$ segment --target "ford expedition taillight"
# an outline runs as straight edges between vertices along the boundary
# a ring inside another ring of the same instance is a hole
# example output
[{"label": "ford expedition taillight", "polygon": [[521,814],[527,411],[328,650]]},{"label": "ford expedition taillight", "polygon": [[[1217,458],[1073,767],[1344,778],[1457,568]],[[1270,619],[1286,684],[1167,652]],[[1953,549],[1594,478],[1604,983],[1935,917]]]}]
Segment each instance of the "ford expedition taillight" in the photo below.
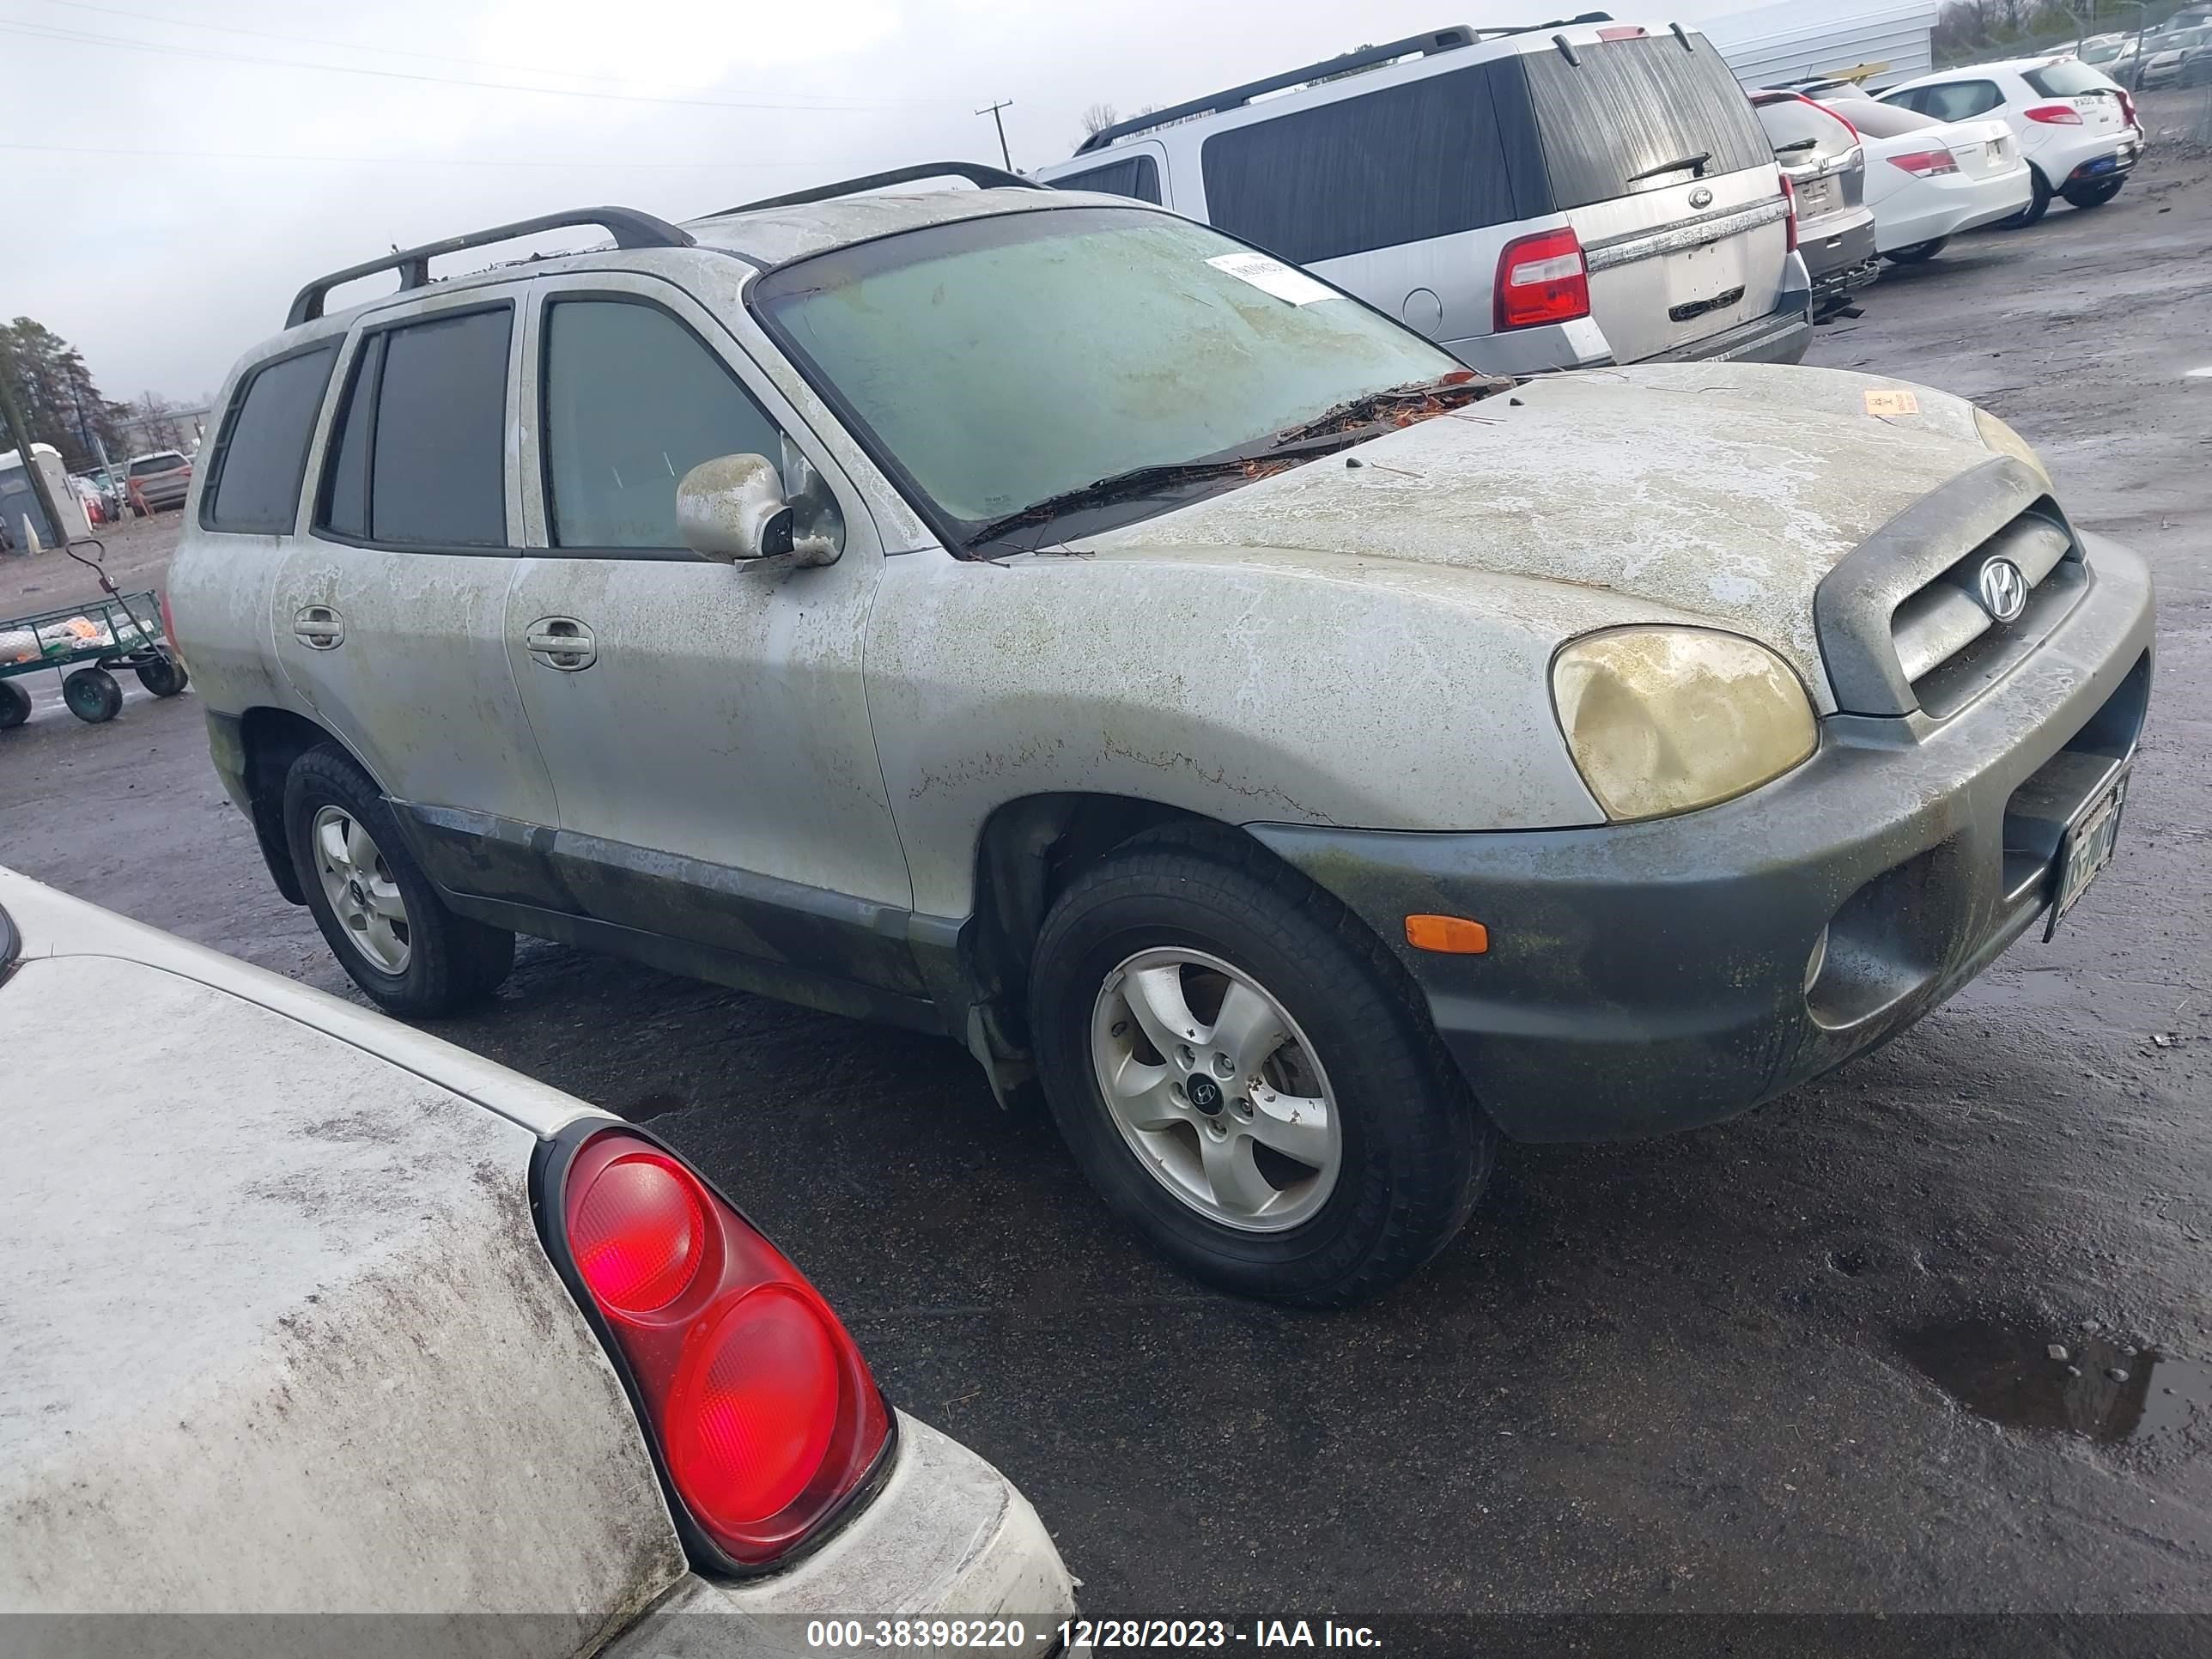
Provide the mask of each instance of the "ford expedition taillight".
[{"label": "ford expedition taillight", "polygon": [[542,1237],[613,1358],[641,1419],[687,1548],[700,1565],[720,1571],[759,1571],[817,1540],[888,1462],[892,1416],[856,1346],[833,1311],[800,1272],[725,1200],[667,1149],[635,1129],[586,1119],[541,1148],[532,1192]]},{"label": "ford expedition taillight", "polygon": [[1573,228],[1564,227],[1515,240],[1502,251],[1495,279],[1494,326],[1498,331],[1577,320],[1590,314],[1587,262]]}]

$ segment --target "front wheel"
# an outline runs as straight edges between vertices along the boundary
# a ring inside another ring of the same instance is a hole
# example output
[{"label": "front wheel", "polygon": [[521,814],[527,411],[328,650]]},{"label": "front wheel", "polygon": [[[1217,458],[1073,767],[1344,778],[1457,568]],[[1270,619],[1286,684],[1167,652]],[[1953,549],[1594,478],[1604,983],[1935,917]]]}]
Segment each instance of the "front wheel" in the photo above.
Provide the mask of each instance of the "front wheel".
[{"label": "front wheel", "polygon": [[2077,210],[2087,210],[2100,207],[2112,201],[2120,191],[2124,180],[2112,179],[2069,189],[2063,198]]},{"label": "front wheel", "polygon": [[489,994],[512,969],[514,936],[452,912],[407,851],[392,810],[375,784],[337,744],[324,744],[299,757],[286,776],[283,821],[292,859],[311,913],[339,963],[365,994],[389,1013],[411,1018],[446,1014]]},{"label": "front wheel", "polygon": [[1936,257],[1948,243],[1948,237],[1930,240],[1898,248],[1884,254],[1883,258],[1890,262],[1901,264],[1911,264],[1923,263]]},{"label": "front wheel", "polygon": [[93,666],[79,670],[67,676],[63,685],[64,705],[79,719],[88,723],[104,723],[113,719],[124,705],[122,689],[112,675],[101,667]]},{"label": "front wheel", "polygon": [[1459,1232],[1487,1176],[1498,1141],[1387,951],[1336,900],[1232,836],[1167,830],[1138,838],[1078,876],[1051,909],[1034,953],[1030,1018],[1048,1101],[1073,1156],[1107,1204],[1192,1275],[1237,1293],[1309,1305],[1347,1305],[1413,1273]]}]

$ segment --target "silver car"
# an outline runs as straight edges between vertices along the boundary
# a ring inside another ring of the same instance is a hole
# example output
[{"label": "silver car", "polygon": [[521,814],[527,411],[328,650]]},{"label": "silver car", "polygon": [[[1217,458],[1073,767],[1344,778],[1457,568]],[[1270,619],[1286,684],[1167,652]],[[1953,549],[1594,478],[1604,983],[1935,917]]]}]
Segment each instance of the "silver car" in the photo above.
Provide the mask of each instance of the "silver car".
[{"label": "silver car", "polygon": [[20,1268],[0,1279],[0,1607],[11,1656],[143,1656],[148,1627],[118,1613],[265,1615],[165,1622],[155,1647],[169,1654],[447,1653],[529,1659],[690,1654],[740,1659],[819,1650],[821,1621],[867,1614],[908,1631],[957,1620],[972,1646],[1031,1656],[1058,1650],[1073,1588],[1050,1538],[1024,1498],[974,1453],[887,1405],[843,1324],[800,1273],[717,1191],[648,1133],[396,1022],[0,872],[0,1121],[15,1150],[0,1168],[0,1250]]},{"label": "silver car", "polygon": [[1582,19],[1535,29],[1442,29],[1304,66],[1122,122],[1094,135],[1073,160],[1039,168],[1037,177],[1063,188],[1109,191],[1172,207],[1327,277],[1485,371],[1515,374],[1617,362],[1703,359],[1796,362],[1809,342],[1805,275],[1789,243],[1787,210],[1772,158],[1728,67],[1702,35]]},{"label": "silver car", "polygon": [[[283,332],[246,355],[169,580],[222,781],[356,982],[397,1012],[432,1013],[496,986],[520,930],[956,1039],[1009,1102],[1041,1092],[1105,1200],[1186,1268],[1238,1291],[1311,1304],[1353,1301],[1417,1268],[1465,1221],[1504,1133],[1544,1140],[1633,1137],[1725,1118],[1869,1048],[1928,1011],[2032,925],[2071,908],[2110,859],[2149,681],[2150,590],[2140,561],[2071,526],[2034,451],[1992,414],[1930,388],[1832,371],[1708,362],[1492,380],[1322,280],[1175,213],[962,166],[984,188],[896,194],[931,165],[672,224],[623,209],[577,214],[617,246],[428,283],[424,250],[388,255],[406,285],[346,314],[320,314],[336,273],[305,289]],[[538,220],[439,245],[447,252],[548,227]]]},{"label": "silver car", "polygon": [[1796,90],[1753,92],[1751,102],[1793,191],[1796,238],[1812,282],[1816,318],[1844,305],[1851,290],[1874,282],[1879,274],[1875,215],[1865,201],[1866,156],[1860,136],[1844,116]]}]

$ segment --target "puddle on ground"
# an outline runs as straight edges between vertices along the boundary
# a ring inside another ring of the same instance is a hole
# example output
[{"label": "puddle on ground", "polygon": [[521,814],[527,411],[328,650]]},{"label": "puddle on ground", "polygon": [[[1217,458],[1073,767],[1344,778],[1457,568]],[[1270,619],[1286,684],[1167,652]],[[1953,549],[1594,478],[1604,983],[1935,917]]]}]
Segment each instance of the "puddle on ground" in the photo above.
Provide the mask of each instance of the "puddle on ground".
[{"label": "puddle on ground", "polygon": [[[1968,1410],[2006,1426],[2072,1433],[2100,1442],[2141,1442],[2179,1434],[2196,1418],[2212,1421],[2212,1365],[2127,1346],[2081,1333],[2033,1334],[1987,1322],[1961,1319],[1901,1334],[1898,1345],[1906,1358]],[[2055,1342],[2066,1347],[2067,1358],[2052,1358],[2047,1350]]]}]

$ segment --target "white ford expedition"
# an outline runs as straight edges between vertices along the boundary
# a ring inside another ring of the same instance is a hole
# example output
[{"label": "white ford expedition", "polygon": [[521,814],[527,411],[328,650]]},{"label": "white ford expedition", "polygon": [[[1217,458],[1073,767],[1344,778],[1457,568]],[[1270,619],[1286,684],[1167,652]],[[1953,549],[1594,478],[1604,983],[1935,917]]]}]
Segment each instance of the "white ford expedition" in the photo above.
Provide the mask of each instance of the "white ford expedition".
[{"label": "white ford expedition", "polygon": [[[356,983],[389,1011],[429,1016],[495,988],[521,931],[963,1042],[1004,1097],[1036,1082],[1106,1201],[1191,1271],[1241,1291],[1321,1304],[1370,1294],[1440,1249],[1474,1204],[1498,1138],[1636,1137],[1735,1115],[1876,1045],[1929,1011],[2033,925],[2054,926],[2111,857],[2151,675],[2152,594],[2141,562],[2070,523],[2034,453],[2002,422],[1953,396],[1863,374],[1734,364],[1638,366],[1517,382],[1479,377],[1395,319],[1215,230],[1147,206],[964,167],[912,168],[673,225],[622,209],[556,216],[404,252],[315,282],[234,374],[171,582],[177,633],[209,708],[215,761],[287,896],[308,906]],[[432,281],[433,256],[571,222],[611,232],[611,247]],[[398,292],[326,315],[332,285],[396,266]],[[951,171],[982,189],[874,193]]]}]

